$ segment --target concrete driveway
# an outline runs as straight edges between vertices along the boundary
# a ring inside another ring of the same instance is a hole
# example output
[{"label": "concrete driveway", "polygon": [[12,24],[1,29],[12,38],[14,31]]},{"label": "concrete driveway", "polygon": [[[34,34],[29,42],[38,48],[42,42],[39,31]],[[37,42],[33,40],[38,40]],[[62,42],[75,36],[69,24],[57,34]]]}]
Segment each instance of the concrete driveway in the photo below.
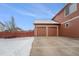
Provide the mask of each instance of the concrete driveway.
[{"label": "concrete driveway", "polygon": [[8,39],[0,38],[0,56],[29,56],[30,55],[30,51],[32,46],[32,43],[34,39],[34,37],[21,37],[23,38],[19,37],[21,38],[12,38]]},{"label": "concrete driveway", "polygon": [[74,38],[60,37],[36,37],[33,43],[30,55],[33,56],[79,56],[79,38]]}]

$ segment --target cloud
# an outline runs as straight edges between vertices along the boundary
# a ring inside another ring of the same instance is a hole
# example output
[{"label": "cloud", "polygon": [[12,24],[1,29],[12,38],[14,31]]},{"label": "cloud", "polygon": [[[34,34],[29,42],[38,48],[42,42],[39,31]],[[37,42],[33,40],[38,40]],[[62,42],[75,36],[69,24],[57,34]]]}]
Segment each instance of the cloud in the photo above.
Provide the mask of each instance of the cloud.
[{"label": "cloud", "polygon": [[1,4],[1,5],[10,9],[22,15],[23,15],[34,17],[38,17],[36,15],[27,11],[23,11],[13,7],[8,5],[9,4]]},{"label": "cloud", "polygon": [[51,9],[45,5],[43,4],[38,3],[36,4],[31,4],[31,7],[32,5],[34,9],[37,9],[32,11],[39,12],[40,10],[40,13],[48,15],[51,15],[52,13]]},{"label": "cloud", "polygon": [[[26,4],[24,7],[26,8],[24,10],[19,9],[9,5],[9,4],[2,4],[2,6],[4,6],[22,15],[25,15],[25,16],[30,16],[35,18],[50,18],[52,16],[52,12],[51,9],[50,9],[46,6],[44,4],[39,4],[38,2],[37,4],[29,4],[29,5]],[[28,6],[28,8],[27,7]],[[27,6],[26,5],[27,5]]]}]

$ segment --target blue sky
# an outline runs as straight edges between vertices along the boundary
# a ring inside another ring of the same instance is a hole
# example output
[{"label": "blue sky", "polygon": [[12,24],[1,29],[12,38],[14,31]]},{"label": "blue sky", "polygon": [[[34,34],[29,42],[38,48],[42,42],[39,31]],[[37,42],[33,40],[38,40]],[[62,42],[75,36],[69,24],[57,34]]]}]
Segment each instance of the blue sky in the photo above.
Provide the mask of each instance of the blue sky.
[{"label": "blue sky", "polygon": [[22,3],[24,4],[20,3],[11,3],[7,4],[0,4],[0,21],[2,22],[7,21],[11,19],[11,16],[14,16],[15,20],[17,26],[25,30],[29,30],[34,28],[33,22],[35,21],[33,20],[40,19],[44,19],[45,20],[46,19],[51,20],[52,17],[56,15],[56,13],[60,11],[64,6],[66,4],[62,3],[41,3],[43,4],[39,3],[41,4],[37,3]]}]

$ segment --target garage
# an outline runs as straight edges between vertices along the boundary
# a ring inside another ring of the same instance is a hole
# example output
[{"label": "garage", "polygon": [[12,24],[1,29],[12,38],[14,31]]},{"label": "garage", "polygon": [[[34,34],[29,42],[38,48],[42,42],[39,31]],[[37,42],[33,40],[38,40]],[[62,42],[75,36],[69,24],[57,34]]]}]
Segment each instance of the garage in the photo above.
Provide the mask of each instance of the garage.
[{"label": "garage", "polygon": [[37,36],[46,36],[46,28],[44,27],[37,27]]},{"label": "garage", "polygon": [[34,35],[37,36],[58,36],[59,32],[59,23],[54,21],[47,21],[41,20],[43,21],[40,20],[35,22],[34,23],[35,27],[34,31]]},{"label": "garage", "polygon": [[55,27],[48,27],[48,36],[56,36],[57,34],[57,28]]}]

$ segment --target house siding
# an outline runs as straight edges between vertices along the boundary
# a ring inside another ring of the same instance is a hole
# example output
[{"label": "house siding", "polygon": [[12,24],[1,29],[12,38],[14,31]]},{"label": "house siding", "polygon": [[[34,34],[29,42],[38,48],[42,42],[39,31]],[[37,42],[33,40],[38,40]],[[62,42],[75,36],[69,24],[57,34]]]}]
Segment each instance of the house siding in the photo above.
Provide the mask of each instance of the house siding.
[{"label": "house siding", "polygon": [[[77,11],[76,11],[73,13],[67,16],[64,15],[64,11],[66,7],[57,15],[54,17],[54,20],[62,24],[60,25],[59,29],[59,32],[60,36],[64,36],[75,37],[79,37],[79,18],[77,18],[71,21],[67,22],[68,24],[69,22],[69,24],[68,28],[65,28],[65,25],[66,23],[64,23],[65,21],[73,19],[75,17],[79,16],[79,2],[77,5]],[[69,3],[69,5],[70,5],[70,4]]]}]

